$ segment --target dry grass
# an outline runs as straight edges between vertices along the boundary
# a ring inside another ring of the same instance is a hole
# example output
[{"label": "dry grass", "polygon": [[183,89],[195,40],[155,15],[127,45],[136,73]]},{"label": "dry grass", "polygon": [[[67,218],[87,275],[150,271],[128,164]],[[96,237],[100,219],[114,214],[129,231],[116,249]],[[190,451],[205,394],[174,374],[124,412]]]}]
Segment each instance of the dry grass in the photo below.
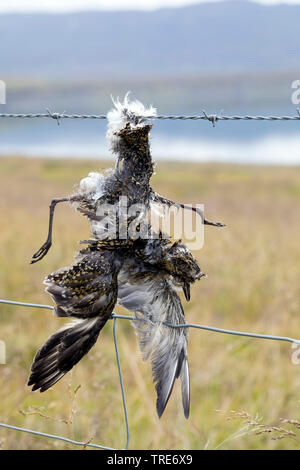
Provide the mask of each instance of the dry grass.
[{"label": "dry grass", "polygon": [[[300,169],[233,165],[160,163],[153,184],[159,192],[175,200],[205,203],[207,217],[226,222],[226,229],[206,228],[204,249],[197,253],[202,268],[209,276],[192,289],[192,301],[184,304],[188,321],[228,328],[300,337],[299,312],[300,286],[300,250],[299,237]],[[128,322],[120,321],[118,327],[119,346],[124,374],[131,432],[131,448],[162,448],[201,449],[205,448],[238,449],[292,449],[300,446],[295,439],[271,439],[268,433],[243,433],[235,439],[230,438],[241,429],[237,421],[228,422],[223,415],[233,410],[246,410],[252,416],[263,416],[269,427],[287,427],[277,424],[281,418],[298,422],[300,375],[296,365],[291,362],[292,348],[287,344],[228,336],[194,330],[190,331],[189,351],[191,379],[191,418],[186,422],[182,413],[179,387],[177,385],[163,417],[159,422],[155,412],[155,395],[149,365],[141,362],[134,333]],[[0,391],[0,420],[12,424],[102,444],[119,447],[125,443],[122,407],[112,337],[112,324],[107,325],[94,349],[76,368],[51,390],[43,394],[31,393],[26,385],[30,365],[35,351],[63,322],[48,311],[18,307],[0,306],[1,336],[7,343],[7,366],[0,366],[2,384]],[[93,169],[106,167],[109,163],[13,158],[1,158],[0,166],[1,233],[0,238],[0,294],[1,298],[50,303],[41,282],[47,273],[72,262],[77,240],[86,238],[89,234],[87,221],[68,206],[58,208],[55,223],[55,243],[48,256],[37,265],[29,265],[30,258],[45,239],[49,199],[69,194],[79,179]],[[1,449],[52,449],[73,448],[70,445],[0,428]]]}]

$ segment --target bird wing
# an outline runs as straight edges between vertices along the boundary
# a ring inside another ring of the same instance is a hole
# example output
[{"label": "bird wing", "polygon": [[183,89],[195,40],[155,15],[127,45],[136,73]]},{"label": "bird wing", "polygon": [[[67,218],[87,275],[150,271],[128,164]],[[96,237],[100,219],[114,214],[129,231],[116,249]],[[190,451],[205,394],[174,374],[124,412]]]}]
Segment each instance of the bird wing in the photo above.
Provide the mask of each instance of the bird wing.
[{"label": "bird wing", "polygon": [[44,391],[51,387],[79,362],[84,355],[88,353],[95,343],[101,330],[110,316],[117,300],[117,273],[115,259],[115,253],[109,252],[91,252],[70,267],[61,269],[49,275],[46,279],[47,290],[55,302],[55,311],[58,316],[72,317],[76,318],[75,322],[70,323],[52,335],[38,351],[31,367],[31,373],[28,384],[33,386],[33,390]]},{"label": "bird wing", "polygon": [[187,355],[187,345],[188,335],[187,328],[172,328],[163,323],[169,323],[177,325],[185,323],[184,311],[179,297],[169,279],[165,278],[155,279],[151,278],[152,273],[142,279],[136,276],[130,276],[129,270],[124,266],[118,277],[119,288],[118,292],[119,304],[135,314],[134,326],[138,335],[139,345],[145,361],[150,357],[153,377],[157,394],[157,401],[156,405],[158,416],[161,417],[171,394],[175,380],[180,377],[181,381],[182,399],[185,418],[189,418],[190,398],[189,373]]},{"label": "bird wing", "polygon": [[114,261],[115,253],[106,251],[100,252],[95,251],[87,254],[81,257],[78,262],[69,267],[63,268],[47,276],[44,282],[47,286],[46,290],[51,296],[55,303],[55,313],[59,316],[70,316],[83,319],[95,316],[101,316],[110,315],[117,299],[117,277],[118,269],[116,269]]}]

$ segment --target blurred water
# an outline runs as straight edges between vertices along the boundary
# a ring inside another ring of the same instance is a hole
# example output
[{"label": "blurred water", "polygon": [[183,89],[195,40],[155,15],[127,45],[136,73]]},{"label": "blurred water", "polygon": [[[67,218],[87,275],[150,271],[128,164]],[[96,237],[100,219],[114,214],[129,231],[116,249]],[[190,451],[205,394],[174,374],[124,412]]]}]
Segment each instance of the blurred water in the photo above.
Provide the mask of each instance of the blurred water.
[{"label": "blurred water", "polygon": [[[300,121],[263,122],[251,121],[217,122],[215,129],[208,121],[156,121],[151,133],[152,149],[154,159],[182,160],[187,161],[214,161],[248,163],[283,164],[300,164]],[[49,119],[0,119],[0,155],[17,155],[47,157],[67,157],[106,158],[110,157],[109,145],[105,139],[106,121],[84,120],[62,120],[59,127],[56,122]],[[280,110],[276,114],[296,115],[295,111],[292,107],[288,110]]]}]

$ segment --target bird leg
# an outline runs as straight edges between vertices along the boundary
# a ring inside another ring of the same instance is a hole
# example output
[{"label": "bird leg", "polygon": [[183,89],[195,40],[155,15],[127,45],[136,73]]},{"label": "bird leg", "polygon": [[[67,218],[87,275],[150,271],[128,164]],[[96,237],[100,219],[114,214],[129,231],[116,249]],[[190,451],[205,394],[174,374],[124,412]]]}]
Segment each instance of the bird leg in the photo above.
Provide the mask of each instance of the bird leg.
[{"label": "bird leg", "polygon": [[53,220],[55,208],[58,203],[63,202],[72,202],[80,199],[80,196],[74,196],[61,198],[57,198],[53,199],[52,200],[50,204],[49,217],[49,225],[47,238],[45,242],[39,249],[32,257],[32,259],[30,263],[31,264],[35,263],[41,260],[48,252],[52,244],[52,238]]},{"label": "bird leg", "polygon": [[191,210],[195,212],[201,216],[203,224],[208,225],[220,227],[224,227],[226,225],[220,222],[214,222],[209,220],[204,217],[204,215],[203,211],[199,208],[172,201],[163,197],[156,193],[154,193],[153,198],[154,202],[159,202],[168,206],[174,205],[174,206],[182,208]]},{"label": "bird leg", "polygon": [[182,204],[179,205],[184,208],[189,209],[199,214],[201,217],[204,225],[209,225],[218,227],[222,227],[226,226],[226,225],[220,222],[214,222],[209,220],[204,217],[204,215],[203,211],[198,208],[191,206],[189,206]]}]

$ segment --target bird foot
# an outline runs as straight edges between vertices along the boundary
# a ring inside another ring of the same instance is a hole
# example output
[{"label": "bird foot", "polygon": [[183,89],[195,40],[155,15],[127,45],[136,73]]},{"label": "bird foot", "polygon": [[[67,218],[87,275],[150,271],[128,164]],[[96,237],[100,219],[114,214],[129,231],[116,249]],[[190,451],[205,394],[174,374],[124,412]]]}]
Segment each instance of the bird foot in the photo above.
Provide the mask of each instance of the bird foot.
[{"label": "bird foot", "polygon": [[52,244],[51,241],[49,241],[47,240],[32,257],[32,259],[29,264],[33,264],[41,260],[48,252]]},{"label": "bird foot", "polygon": [[219,227],[224,227],[227,225],[220,222],[213,222],[206,219],[204,219],[204,223],[205,225],[209,225]]}]

